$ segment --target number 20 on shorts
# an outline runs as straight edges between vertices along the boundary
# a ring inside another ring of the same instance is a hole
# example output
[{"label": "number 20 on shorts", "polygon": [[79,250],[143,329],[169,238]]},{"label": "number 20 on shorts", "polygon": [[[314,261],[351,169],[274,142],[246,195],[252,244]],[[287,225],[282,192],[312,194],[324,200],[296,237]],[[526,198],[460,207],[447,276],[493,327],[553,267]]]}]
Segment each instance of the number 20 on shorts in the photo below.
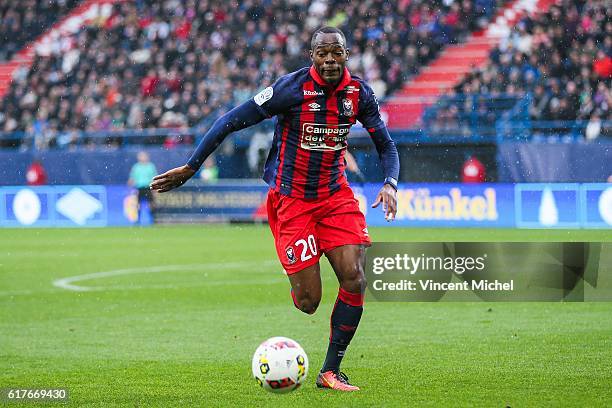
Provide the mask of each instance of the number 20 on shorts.
[{"label": "number 20 on shorts", "polygon": [[317,255],[317,249],[315,237],[311,234],[306,239],[301,239],[295,242],[295,247],[300,247],[301,251],[301,258],[300,258],[302,262],[306,261]]}]

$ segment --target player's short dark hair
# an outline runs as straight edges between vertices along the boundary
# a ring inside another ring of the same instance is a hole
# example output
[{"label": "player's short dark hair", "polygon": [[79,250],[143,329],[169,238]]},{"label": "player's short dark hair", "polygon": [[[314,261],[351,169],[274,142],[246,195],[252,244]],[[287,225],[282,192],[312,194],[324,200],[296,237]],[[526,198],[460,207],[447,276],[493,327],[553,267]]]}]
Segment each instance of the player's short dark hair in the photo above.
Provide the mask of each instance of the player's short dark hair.
[{"label": "player's short dark hair", "polygon": [[315,42],[318,35],[321,34],[339,34],[341,37],[344,43],[345,48],[347,46],[346,42],[346,38],[343,32],[339,29],[335,27],[327,26],[318,29],[314,32],[311,38],[311,49],[314,50],[315,46]]}]

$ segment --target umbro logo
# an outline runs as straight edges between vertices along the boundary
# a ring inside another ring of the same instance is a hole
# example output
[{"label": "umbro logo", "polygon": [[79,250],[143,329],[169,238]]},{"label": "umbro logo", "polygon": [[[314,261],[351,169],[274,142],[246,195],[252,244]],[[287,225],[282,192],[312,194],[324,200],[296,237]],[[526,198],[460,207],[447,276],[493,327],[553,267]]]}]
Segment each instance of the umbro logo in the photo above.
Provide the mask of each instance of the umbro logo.
[{"label": "umbro logo", "polygon": [[321,96],[325,95],[324,91],[319,91],[303,90],[303,95],[306,96]]},{"label": "umbro logo", "polygon": [[311,111],[320,111],[321,106],[318,104],[314,102],[308,105]]}]

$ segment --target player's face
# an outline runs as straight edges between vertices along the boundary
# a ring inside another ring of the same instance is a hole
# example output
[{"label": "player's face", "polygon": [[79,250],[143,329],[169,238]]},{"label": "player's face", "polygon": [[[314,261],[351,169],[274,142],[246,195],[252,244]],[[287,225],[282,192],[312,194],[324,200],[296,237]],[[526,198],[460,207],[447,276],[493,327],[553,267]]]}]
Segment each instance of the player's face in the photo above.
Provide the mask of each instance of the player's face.
[{"label": "player's face", "polygon": [[336,33],[324,33],[317,36],[314,48],[310,52],[311,59],[318,74],[329,84],[337,84],[342,77],[344,69],[349,53],[342,39],[342,36]]}]

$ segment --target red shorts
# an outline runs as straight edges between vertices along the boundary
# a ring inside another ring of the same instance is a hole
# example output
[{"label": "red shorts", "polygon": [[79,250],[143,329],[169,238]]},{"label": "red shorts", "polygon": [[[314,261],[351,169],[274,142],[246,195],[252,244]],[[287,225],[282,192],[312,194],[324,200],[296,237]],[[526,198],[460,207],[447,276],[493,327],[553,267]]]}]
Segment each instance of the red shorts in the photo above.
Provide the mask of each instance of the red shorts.
[{"label": "red shorts", "polygon": [[318,262],[322,253],[343,245],[367,245],[371,244],[364,217],[350,187],[346,185],[327,198],[310,200],[289,197],[272,190],[268,191],[267,205],[268,219],[271,230],[275,240],[275,246],[279,259],[287,274],[295,273]]}]

